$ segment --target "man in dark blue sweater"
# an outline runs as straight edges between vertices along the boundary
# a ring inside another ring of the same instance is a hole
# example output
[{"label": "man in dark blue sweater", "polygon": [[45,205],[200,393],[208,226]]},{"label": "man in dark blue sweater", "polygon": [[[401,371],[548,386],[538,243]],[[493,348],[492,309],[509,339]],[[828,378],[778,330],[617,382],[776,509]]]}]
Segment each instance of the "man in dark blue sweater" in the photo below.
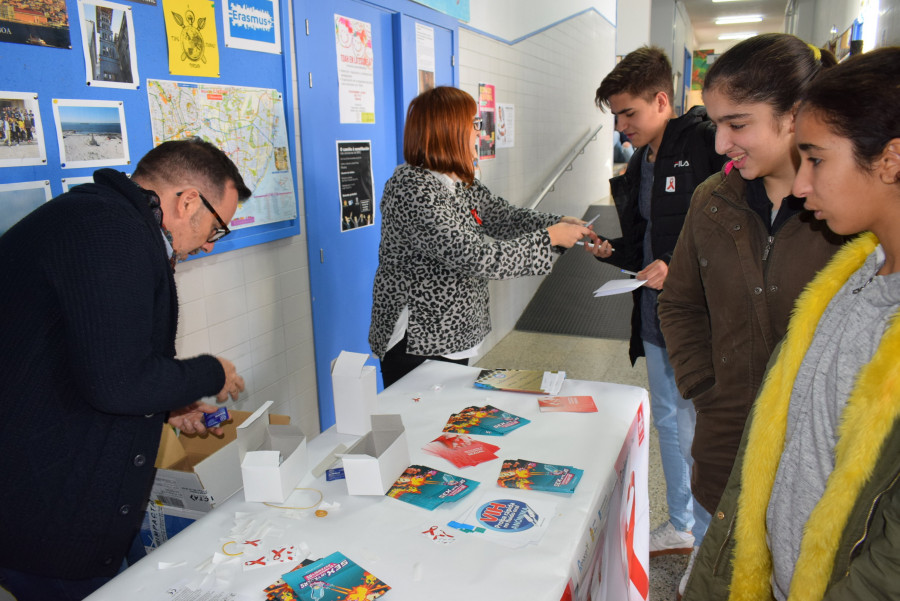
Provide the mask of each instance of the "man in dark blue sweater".
[{"label": "man in dark blue sweater", "polygon": [[234,164],[214,145],[197,139],[167,142],[150,151],[137,166],[132,178],[107,168],[94,173],[94,183],[79,186],[34,210],[0,237],[0,388],[0,584],[22,601],[34,599],[82,599],[118,572],[139,528],[152,484],[162,426],[165,421],[188,434],[205,434],[203,415],[217,408],[197,400],[214,395],[220,402],[238,395],[245,386],[230,360],[206,355],[188,359],[174,358],[178,305],[173,274],[175,262],[201,250],[208,252],[225,233],[239,201],[251,196]]}]

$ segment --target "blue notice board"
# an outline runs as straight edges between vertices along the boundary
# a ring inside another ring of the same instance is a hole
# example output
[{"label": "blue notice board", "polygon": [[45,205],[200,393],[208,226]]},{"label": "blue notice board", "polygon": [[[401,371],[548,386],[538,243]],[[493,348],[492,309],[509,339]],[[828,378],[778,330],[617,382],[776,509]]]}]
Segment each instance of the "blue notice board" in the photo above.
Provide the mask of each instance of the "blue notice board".
[{"label": "blue notice board", "polygon": [[[242,222],[240,212],[232,225],[244,225],[215,245],[214,253],[223,252],[299,234],[298,185],[294,91],[288,83],[289,59],[282,50],[290,29],[277,0],[270,3],[267,15],[265,3],[254,2],[257,27],[268,28],[267,45],[258,51],[226,45],[223,12],[228,3],[212,2],[214,19],[197,18],[199,0],[181,0],[172,4],[158,0],[136,2],[97,0],[46,0],[38,12],[22,10],[22,2],[0,0],[0,63],[4,66],[0,85],[0,115],[14,112],[25,120],[22,146],[5,149],[5,139],[0,139],[0,184],[41,181],[49,183],[52,197],[63,193],[65,184],[74,185],[89,177],[100,165],[131,173],[137,161],[159,141],[151,133],[151,111],[167,110],[159,92],[170,82],[179,82],[179,94],[199,93],[203,101],[189,106],[199,112],[183,119],[210,128],[219,126],[233,128],[232,156],[248,182],[262,197],[250,199]],[[88,131],[97,124],[72,125],[82,103],[97,112],[108,106],[121,107],[122,149],[109,152],[127,154],[127,163],[106,165],[77,156],[65,145],[61,152],[59,139],[74,132],[101,153],[105,142],[117,138],[117,132]],[[212,60],[210,50],[218,50],[218,78],[171,74],[167,34],[182,51],[175,59],[195,59],[199,65]],[[268,131],[250,135],[252,120],[279,111],[249,102],[257,96],[282,105],[285,112]],[[261,160],[279,127],[283,141],[267,165]],[[36,142],[28,136],[41,136],[45,158],[20,160],[14,158],[38,152]],[[182,19],[179,31],[166,31],[167,10]],[[245,93],[243,87],[275,90],[277,94]],[[210,109],[217,96],[234,102]],[[187,127],[173,137],[184,137],[198,133]],[[29,127],[29,109],[35,109],[34,122],[40,126]],[[274,189],[277,193],[279,211],[271,210]],[[279,177],[278,189],[262,173]],[[46,25],[24,25],[29,17]],[[50,22],[67,23],[68,27],[48,27]],[[4,200],[0,191],[0,212]]]}]

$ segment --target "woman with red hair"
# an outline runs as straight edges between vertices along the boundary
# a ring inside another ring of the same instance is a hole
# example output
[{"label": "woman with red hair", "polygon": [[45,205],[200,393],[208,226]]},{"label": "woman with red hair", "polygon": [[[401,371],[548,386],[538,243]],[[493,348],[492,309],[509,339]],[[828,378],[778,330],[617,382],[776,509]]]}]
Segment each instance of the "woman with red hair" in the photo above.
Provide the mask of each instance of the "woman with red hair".
[{"label": "woman with red hair", "polygon": [[397,168],[385,187],[381,203],[382,234],[373,292],[373,305],[369,341],[373,352],[380,358],[385,388],[428,359],[464,363],[481,352],[481,345],[491,328],[488,299],[488,281],[546,274],[551,270],[554,247],[569,248],[589,233],[582,220],[516,207],[492,193],[475,178],[476,150],[481,123],[475,100],[467,93],[453,87],[437,87],[414,98],[408,107],[404,137],[404,163]]}]

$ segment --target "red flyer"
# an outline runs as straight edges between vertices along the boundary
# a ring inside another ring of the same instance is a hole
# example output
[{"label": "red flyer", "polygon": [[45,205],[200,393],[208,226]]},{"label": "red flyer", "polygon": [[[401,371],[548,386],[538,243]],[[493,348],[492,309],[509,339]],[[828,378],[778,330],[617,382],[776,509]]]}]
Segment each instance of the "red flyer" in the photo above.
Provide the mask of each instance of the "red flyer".
[{"label": "red flyer", "polygon": [[566,396],[562,397],[544,397],[538,399],[539,407],[542,412],[598,412],[597,408],[591,396]]},{"label": "red flyer", "polygon": [[445,433],[424,446],[423,450],[430,454],[446,459],[458,468],[475,465],[498,458],[495,453],[500,448],[495,445],[474,439],[469,436],[462,434]]}]

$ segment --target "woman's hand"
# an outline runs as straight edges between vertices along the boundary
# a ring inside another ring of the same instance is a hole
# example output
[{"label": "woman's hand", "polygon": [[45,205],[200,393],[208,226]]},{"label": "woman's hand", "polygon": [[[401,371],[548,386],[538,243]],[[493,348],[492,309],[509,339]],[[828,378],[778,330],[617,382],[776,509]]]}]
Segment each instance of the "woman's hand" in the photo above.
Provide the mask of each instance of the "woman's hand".
[{"label": "woman's hand", "polygon": [[579,224],[562,221],[547,228],[550,238],[551,245],[566,248],[571,248],[576,242],[589,235],[593,232],[588,228],[580,224],[582,220],[578,220]]}]

